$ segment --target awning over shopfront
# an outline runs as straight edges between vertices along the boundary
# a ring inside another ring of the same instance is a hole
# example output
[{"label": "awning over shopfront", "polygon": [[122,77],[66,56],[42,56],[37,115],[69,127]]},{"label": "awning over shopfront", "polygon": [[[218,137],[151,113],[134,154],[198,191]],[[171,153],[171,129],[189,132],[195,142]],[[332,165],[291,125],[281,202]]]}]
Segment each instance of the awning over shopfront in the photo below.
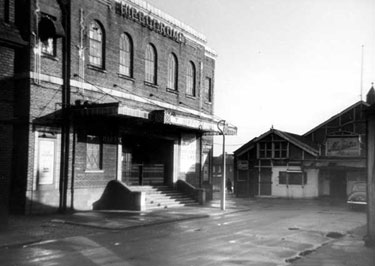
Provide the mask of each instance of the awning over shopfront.
[{"label": "awning over shopfront", "polygon": [[[208,118],[198,117],[194,115],[165,110],[156,110],[151,113],[151,116],[154,121],[170,125],[174,125],[187,128],[196,129],[205,132],[205,134],[216,135],[220,134],[218,127],[218,122],[212,118]],[[232,126],[231,127],[227,126],[225,132],[226,135],[237,135],[237,128]]]},{"label": "awning over shopfront", "polygon": [[149,112],[140,109],[132,108],[122,105],[119,103],[106,103],[102,104],[90,103],[85,103],[83,104],[77,104],[71,107],[72,114],[76,116],[88,117],[99,116],[125,116],[138,118],[149,119]]},{"label": "awning over shopfront", "polygon": [[316,166],[319,168],[362,168],[366,168],[366,163],[365,158],[352,158],[348,159],[344,158],[342,159],[321,159],[316,162]]},{"label": "awning over shopfront", "polygon": [[[189,129],[197,130],[209,135],[219,135],[218,122],[213,117],[206,115],[201,117],[183,112],[179,112],[168,110],[159,110],[147,111],[131,107],[118,103],[92,104],[87,103],[85,104],[78,104],[72,107],[72,115],[84,117],[101,116],[127,117],[140,118],[152,122],[181,127]],[[226,126],[224,133],[227,135],[237,135],[237,128],[232,126]]]}]

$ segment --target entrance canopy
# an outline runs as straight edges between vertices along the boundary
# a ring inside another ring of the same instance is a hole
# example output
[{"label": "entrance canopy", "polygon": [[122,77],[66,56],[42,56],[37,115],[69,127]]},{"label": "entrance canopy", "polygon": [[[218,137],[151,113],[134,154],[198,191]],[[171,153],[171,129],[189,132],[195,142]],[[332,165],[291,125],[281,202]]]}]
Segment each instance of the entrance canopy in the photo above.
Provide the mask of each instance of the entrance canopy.
[{"label": "entrance canopy", "polygon": [[[72,113],[74,116],[85,117],[105,116],[114,117],[120,117],[139,118],[151,122],[180,127],[188,129],[200,131],[209,135],[219,135],[218,123],[219,121],[214,119],[211,115],[203,114],[200,116],[184,112],[168,110],[156,110],[148,111],[123,105],[117,102],[117,103],[92,104],[88,103],[75,105],[71,107]],[[227,126],[225,133],[227,135],[237,135],[237,128],[232,126]]]}]

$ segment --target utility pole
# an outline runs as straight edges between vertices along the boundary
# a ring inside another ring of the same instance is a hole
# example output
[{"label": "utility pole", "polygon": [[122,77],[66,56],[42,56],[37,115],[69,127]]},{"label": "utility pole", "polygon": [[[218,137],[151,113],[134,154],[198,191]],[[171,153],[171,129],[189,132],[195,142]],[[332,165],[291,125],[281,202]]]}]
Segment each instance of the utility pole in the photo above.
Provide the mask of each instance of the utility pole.
[{"label": "utility pole", "polygon": [[371,105],[366,113],[367,125],[367,234],[365,238],[365,244],[368,246],[375,246],[375,91],[373,87],[372,87],[367,95],[367,102]]},{"label": "utility pole", "polygon": [[71,9],[70,0],[68,1],[60,1],[60,5],[63,13],[63,25],[66,35],[63,39],[63,67],[62,71],[63,75],[62,96],[62,109],[63,123],[61,129],[61,151],[60,174],[59,194],[60,193],[59,211],[63,213],[67,210],[67,200],[69,163],[70,143],[70,87],[71,65],[71,51],[70,47],[71,39],[70,33],[71,27],[70,23],[71,21]]},{"label": "utility pole", "polygon": [[[226,124],[225,120],[220,120],[217,124],[217,126],[219,130],[223,137],[222,150],[222,157],[223,155],[222,162],[222,170],[223,174],[222,175],[221,194],[221,210],[225,210],[225,194],[226,176],[226,164],[225,145],[225,138]],[[222,128],[220,128],[220,125],[222,125]]]}]

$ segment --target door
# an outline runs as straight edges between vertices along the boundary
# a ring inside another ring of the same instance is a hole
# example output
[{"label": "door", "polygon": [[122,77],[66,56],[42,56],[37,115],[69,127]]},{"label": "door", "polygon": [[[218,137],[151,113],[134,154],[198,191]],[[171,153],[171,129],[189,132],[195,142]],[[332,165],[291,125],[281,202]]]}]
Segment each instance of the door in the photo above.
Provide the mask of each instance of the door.
[{"label": "door", "polygon": [[272,169],[270,168],[263,168],[260,170],[259,181],[259,195],[266,196],[268,196],[272,194]]},{"label": "door", "polygon": [[249,174],[249,196],[251,197],[255,197],[259,192],[259,185],[258,183],[259,173],[258,169],[250,169]]}]

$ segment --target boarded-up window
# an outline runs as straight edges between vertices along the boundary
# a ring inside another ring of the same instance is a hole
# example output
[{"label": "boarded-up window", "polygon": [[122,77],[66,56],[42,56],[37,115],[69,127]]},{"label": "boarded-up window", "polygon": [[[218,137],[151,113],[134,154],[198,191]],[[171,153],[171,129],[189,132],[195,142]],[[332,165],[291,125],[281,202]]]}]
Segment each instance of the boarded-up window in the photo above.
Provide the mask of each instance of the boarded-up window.
[{"label": "boarded-up window", "polygon": [[101,140],[98,136],[94,136],[88,135],[87,138],[87,142],[86,165],[86,170],[101,170],[102,168],[102,144]]}]

